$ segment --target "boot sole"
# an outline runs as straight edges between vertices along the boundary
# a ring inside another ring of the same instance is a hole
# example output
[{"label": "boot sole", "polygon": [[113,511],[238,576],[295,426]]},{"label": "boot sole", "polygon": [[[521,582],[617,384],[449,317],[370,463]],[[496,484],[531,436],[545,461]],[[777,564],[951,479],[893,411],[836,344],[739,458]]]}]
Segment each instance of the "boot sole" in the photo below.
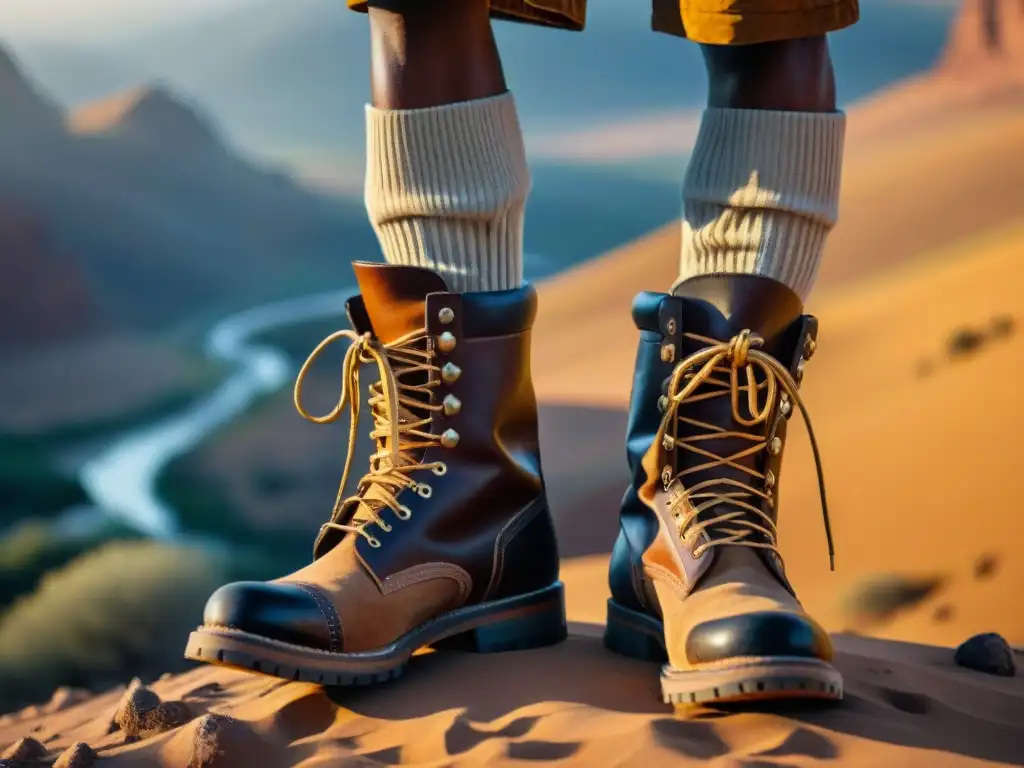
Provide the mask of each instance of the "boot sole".
[{"label": "boot sole", "polygon": [[604,644],[611,651],[635,659],[662,663],[661,679],[662,697],[665,704],[708,704],[739,703],[766,700],[820,699],[840,701],[843,697],[843,682],[841,674],[830,664],[821,660],[796,657],[769,657],[743,660],[737,663],[708,665],[692,670],[678,670],[669,665],[662,622],[648,615],[628,609],[609,599]]},{"label": "boot sole", "polygon": [[563,584],[557,583],[532,593],[455,610],[432,619],[382,648],[350,653],[334,653],[287,643],[225,627],[202,626],[191,633],[184,655],[187,659],[247,670],[291,680],[341,686],[366,685],[383,682],[400,676],[413,653],[426,646],[482,653],[490,653],[543,647],[561,642],[567,638]]}]

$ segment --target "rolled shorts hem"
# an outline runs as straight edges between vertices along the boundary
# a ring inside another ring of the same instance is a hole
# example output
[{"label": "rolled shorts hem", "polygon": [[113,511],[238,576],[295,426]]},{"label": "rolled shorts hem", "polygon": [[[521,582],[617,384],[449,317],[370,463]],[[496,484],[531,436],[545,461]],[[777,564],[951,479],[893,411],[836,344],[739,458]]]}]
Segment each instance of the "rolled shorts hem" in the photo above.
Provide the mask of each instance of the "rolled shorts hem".
[{"label": "rolled shorts hem", "polygon": [[[859,0],[652,0],[651,25],[653,30],[710,45],[745,45],[823,35],[851,26],[859,20]],[[491,14],[493,18],[575,31],[583,30],[586,23],[587,0],[491,0]],[[349,7],[358,11],[366,11],[367,0],[348,0]]]}]

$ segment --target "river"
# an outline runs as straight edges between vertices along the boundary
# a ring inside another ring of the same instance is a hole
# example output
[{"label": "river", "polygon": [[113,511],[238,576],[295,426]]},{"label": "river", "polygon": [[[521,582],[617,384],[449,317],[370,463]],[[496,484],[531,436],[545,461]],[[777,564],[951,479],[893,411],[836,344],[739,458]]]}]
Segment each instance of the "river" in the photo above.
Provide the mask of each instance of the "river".
[{"label": "river", "polygon": [[209,358],[228,364],[234,369],[212,393],[179,412],[153,423],[130,430],[115,439],[111,445],[83,464],[79,472],[80,481],[93,503],[105,513],[156,539],[172,539],[182,535],[176,514],[156,493],[156,482],[161,471],[171,460],[194,449],[205,438],[240,415],[258,398],[281,389],[294,373],[291,361],[282,350],[252,342],[253,338],[272,329],[303,322],[338,317],[340,324],[344,323],[344,302],[356,291],[348,289],[321,293],[265,304],[236,313],[221,320],[206,335],[204,351]]}]

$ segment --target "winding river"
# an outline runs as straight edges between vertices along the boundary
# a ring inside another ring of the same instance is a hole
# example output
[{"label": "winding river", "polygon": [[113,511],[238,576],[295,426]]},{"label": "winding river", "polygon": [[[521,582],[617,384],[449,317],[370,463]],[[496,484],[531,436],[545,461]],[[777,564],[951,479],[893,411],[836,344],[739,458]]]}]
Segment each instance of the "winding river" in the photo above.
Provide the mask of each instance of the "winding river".
[{"label": "winding river", "polygon": [[182,535],[176,514],[156,493],[156,482],[160,472],[171,460],[193,449],[208,435],[240,415],[259,397],[280,389],[294,373],[288,357],[280,349],[252,343],[253,338],[272,329],[297,323],[336,317],[344,324],[344,302],[356,291],[347,289],[311,295],[265,304],[236,313],[221,320],[207,334],[203,351],[209,357],[226,363],[234,369],[212,393],[179,412],[154,423],[129,430],[81,467],[79,476],[85,490],[95,505],[107,515],[123,521],[155,539],[172,539]]}]

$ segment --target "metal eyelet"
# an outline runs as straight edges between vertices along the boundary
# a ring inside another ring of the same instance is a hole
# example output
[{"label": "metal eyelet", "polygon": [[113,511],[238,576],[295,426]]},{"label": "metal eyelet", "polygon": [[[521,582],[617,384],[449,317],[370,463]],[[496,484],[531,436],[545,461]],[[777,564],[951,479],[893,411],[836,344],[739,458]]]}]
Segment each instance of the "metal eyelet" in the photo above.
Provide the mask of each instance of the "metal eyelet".
[{"label": "metal eyelet", "polygon": [[393,527],[382,520],[379,526],[385,533],[390,533],[393,529]]},{"label": "metal eyelet", "polygon": [[672,480],[673,470],[671,466],[667,465],[663,469],[661,475],[661,479],[666,490],[670,484]]},{"label": "metal eyelet", "polygon": [[438,338],[437,342],[439,347],[442,352],[448,353],[454,350],[457,344],[457,339],[451,332],[445,331]]},{"label": "metal eyelet", "polygon": [[374,548],[378,548],[381,546],[381,542],[377,539],[371,536],[367,536],[366,539],[370,547]]},{"label": "metal eyelet", "polygon": [[431,471],[437,476],[444,476],[447,472],[447,466],[445,463],[441,462],[431,468]]},{"label": "metal eyelet", "polygon": [[426,500],[432,496],[432,487],[425,483],[420,483],[415,486],[415,490],[418,495]]},{"label": "metal eyelet", "polygon": [[412,513],[410,509],[406,506],[400,504],[399,509],[395,511],[395,515],[398,519],[403,521],[407,520],[411,517]]},{"label": "metal eyelet", "polygon": [[443,447],[450,449],[454,448],[458,445],[460,438],[459,433],[453,429],[448,429],[440,436],[440,442]]}]

